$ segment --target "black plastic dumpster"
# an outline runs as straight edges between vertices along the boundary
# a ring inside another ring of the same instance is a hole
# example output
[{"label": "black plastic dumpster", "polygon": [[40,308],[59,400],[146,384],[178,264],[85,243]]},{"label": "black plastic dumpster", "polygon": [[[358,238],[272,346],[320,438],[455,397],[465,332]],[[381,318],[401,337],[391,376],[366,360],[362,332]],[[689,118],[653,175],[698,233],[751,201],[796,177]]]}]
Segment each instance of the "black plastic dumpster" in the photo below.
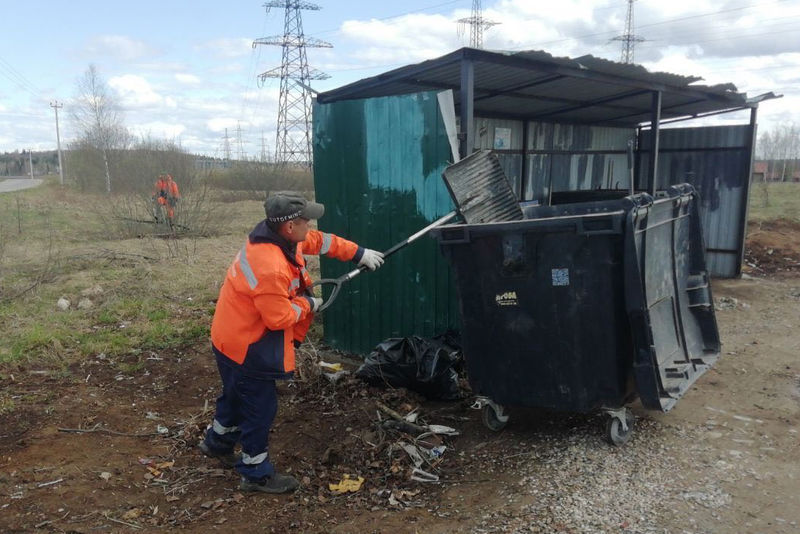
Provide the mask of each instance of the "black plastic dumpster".
[{"label": "black plastic dumpster", "polygon": [[660,199],[643,194],[607,199],[621,193],[606,194],[606,199],[524,209],[526,220],[498,223],[447,225],[432,231],[453,268],[460,301],[463,350],[470,384],[482,403],[484,422],[497,431],[508,421],[504,406],[540,407],[582,413],[603,409],[610,416],[606,427],[610,441],[619,445],[629,440],[633,418],[625,406],[638,396],[647,409],[668,411],[698,377],[719,358],[720,344],[705,261],[697,194],[691,185],[672,186]]}]

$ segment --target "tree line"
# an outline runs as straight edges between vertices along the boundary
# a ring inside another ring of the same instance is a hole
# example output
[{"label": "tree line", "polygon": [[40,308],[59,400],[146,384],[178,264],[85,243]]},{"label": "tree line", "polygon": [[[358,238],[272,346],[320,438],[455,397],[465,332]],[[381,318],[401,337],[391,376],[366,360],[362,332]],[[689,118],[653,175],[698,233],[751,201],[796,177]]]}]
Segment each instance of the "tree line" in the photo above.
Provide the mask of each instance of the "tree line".
[{"label": "tree line", "polygon": [[94,65],[90,65],[76,84],[76,94],[70,104],[68,114],[80,135],[68,144],[64,162],[66,180],[83,191],[126,193],[149,191],[158,175],[164,173],[172,174],[182,190],[190,190],[200,181],[218,188],[255,191],[286,189],[312,190],[313,186],[310,172],[279,168],[274,164],[254,162],[238,162],[224,168],[206,168],[197,164],[198,158],[184,150],[177,141],[149,138],[137,138],[126,128],[120,103]]},{"label": "tree line", "polygon": [[764,177],[765,180],[786,182],[792,181],[796,172],[800,170],[800,127],[793,123],[783,123],[777,125],[770,130],[759,134],[756,147],[756,159],[767,162],[767,171]]},{"label": "tree line", "polygon": [[0,154],[0,176],[29,176],[31,167],[30,165],[31,159],[33,164],[33,175],[38,176],[53,174],[58,172],[58,158],[57,153],[54,149],[53,151],[30,151],[21,151],[7,152]]}]

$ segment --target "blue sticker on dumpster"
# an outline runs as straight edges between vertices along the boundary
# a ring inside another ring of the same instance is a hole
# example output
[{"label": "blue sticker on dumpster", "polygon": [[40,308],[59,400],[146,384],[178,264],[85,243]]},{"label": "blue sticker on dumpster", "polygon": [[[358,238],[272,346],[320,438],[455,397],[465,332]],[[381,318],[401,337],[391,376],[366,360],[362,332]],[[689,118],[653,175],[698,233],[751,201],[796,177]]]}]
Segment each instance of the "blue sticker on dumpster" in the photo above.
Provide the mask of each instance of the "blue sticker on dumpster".
[{"label": "blue sticker on dumpster", "polygon": [[569,269],[565,268],[560,269],[552,269],[552,286],[569,286]]}]

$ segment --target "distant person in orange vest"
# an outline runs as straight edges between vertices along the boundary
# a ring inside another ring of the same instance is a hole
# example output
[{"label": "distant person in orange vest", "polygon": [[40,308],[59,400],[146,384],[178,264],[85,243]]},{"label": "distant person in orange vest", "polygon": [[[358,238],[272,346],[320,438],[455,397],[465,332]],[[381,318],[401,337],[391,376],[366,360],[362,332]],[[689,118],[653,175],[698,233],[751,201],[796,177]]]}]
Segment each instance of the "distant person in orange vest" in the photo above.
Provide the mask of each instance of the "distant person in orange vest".
[{"label": "distant person in orange vest", "polygon": [[177,204],[180,198],[179,189],[171,174],[165,173],[161,173],[155,183],[153,199],[156,203],[156,218],[159,222],[163,222],[163,212],[166,208],[167,218],[171,226],[174,218],[174,208]]}]

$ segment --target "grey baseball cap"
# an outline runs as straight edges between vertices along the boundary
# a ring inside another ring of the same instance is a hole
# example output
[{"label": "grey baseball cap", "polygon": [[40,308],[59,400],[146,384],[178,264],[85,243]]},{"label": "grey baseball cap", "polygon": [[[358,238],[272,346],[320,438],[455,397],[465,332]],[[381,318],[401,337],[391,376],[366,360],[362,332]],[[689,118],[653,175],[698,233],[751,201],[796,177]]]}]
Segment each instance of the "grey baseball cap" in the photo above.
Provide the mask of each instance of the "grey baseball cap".
[{"label": "grey baseball cap", "polygon": [[291,191],[285,191],[272,193],[266,200],[264,204],[267,221],[277,223],[285,222],[300,217],[307,219],[318,219],[324,215],[324,205],[319,203],[306,200],[300,193]]}]

